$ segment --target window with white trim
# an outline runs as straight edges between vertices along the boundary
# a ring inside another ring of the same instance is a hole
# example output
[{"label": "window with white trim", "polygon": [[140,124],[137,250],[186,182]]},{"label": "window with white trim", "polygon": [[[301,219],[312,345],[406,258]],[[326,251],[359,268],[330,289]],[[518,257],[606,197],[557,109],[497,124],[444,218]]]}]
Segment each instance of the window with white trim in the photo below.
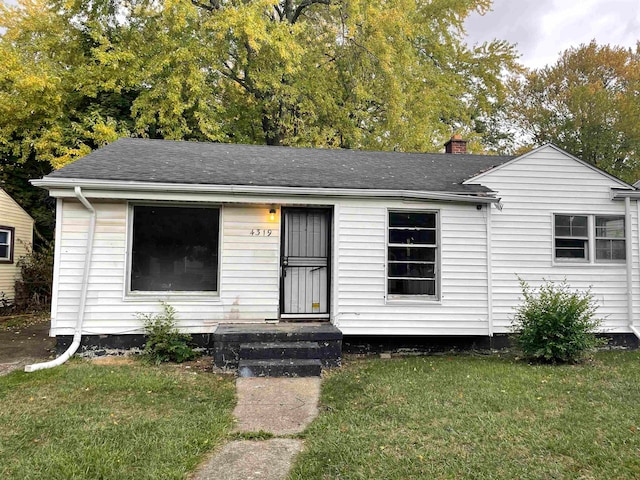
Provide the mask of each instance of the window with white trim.
[{"label": "window with white trim", "polygon": [[389,211],[387,274],[387,290],[389,297],[409,296],[436,299],[438,295],[437,267],[438,251],[437,212],[405,210],[404,211]]},{"label": "window with white trim", "polygon": [[625,220],[624,216],[595,216],[595,233],[596,261],[609,261],[613,262],[620,261],[624,261],[626,257],[625,232]]},{"label": "window with white trim", "polygon": [[135,205],[132,209],[133,216],[132,221],[130,288],[132,292],[213,292],[218,290],[218,267],[219,209],[206,207],[147,205]]},{"label": "window with white trim", "polygon": [[555,256],[556,260],[575,261],[589,261],[589,228],[587,215],[565,215],[555,214]]},{"label": "window with white trim", "polygon": [[625,217],[620,215],[586,215],[554,214],[554,257],[557,262],[609,263],[624,262],[626,258],[625,231]]},{"label": "window with white trim", "polygon": [[13,263],[13,257],[14,235],[15,230],[14,227],[0,226],[0,263]]}]

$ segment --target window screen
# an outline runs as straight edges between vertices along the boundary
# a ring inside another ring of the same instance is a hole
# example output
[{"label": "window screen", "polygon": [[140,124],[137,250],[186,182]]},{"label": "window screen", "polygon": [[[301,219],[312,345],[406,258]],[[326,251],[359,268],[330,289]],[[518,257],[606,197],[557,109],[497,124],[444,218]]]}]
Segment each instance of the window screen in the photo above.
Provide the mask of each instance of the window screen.
[{"label": "window screen", "polygon": [[219,219],[219,209],[212,208],[150,206],[134,206],[131,270],[131,291],[217,291]]}]

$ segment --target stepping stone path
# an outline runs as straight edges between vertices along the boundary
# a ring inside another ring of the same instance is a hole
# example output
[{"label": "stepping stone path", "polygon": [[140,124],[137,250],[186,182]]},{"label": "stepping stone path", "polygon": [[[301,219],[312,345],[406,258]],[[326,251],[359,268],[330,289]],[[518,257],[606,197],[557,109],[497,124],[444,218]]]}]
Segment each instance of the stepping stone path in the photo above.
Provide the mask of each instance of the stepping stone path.
[{"label": "stepping stone path", "polygon": [[286,378],[258,377],[256,378],[238,378],[236,384],[238,403],[233,413],[238,421],[236,431],[243,433],[265,431],[277,436],[301,433],[306,427],[318,415],[318,400],[320,392],[320,377]]},{"label": "stepping stone path", "polygon": [[204,465],[200,469],[192,478],[200,480],[279,480],[287,477],[292,461],[296,454],[301,452],[303,440],[285,439],[278,438],[264,441],[235,441],[228,444]]},{"label": "stepping stone path", "polygon": [[[237,422],[235,431],[240,433],[267,432],[277,436],[296,434],[302,432],[317,415],[321,381],[319,377],[293,378],[268,378],[237,378],[236,383],[238,402],[234,412]],[[274,438],[262,441],[250,441],[246,440],[230,442],[205,462],[190,478],[194,480],[278,480],[286,478],[293,460],[303,447],[303,440],[284,438]]]}]

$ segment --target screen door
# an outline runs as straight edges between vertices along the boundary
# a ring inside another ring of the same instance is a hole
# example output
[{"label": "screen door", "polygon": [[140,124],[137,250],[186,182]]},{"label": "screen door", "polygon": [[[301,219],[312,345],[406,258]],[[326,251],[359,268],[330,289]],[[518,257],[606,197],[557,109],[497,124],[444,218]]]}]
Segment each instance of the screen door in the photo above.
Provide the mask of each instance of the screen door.
[{"label": "screen door", "polygon": [[283,209],[282,290],[282,313],[304,316],[318,314],[328,314],[328,276],[329,254],[330,211],[318,209]]}]

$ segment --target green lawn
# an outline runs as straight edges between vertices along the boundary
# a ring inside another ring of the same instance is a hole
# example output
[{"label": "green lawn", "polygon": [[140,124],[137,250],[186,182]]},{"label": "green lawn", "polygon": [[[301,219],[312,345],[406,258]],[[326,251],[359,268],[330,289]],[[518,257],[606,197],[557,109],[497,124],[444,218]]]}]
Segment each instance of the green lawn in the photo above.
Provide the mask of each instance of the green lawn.
[{"label": "green lawn", "polygon": [[[344,368],[331,372],[323,383],[321,416],[306,431],[306,446],[292,470],[291,479],[408,479],[412,478],[631,479],[640,478],[640,352],[603,352],[594,361],[578,366],[534,366],[507,358],[464,355],[349,361]],[[73,361],[61,367],[31,374],[15,372],[0,379],[0,479],[181,479],[194,469],[205,453],[231,438],[234,378],[173,366],[152,367],[136,362],[125,365],[98,365],[85,361]]]},{"label": "green lawn", "polygon": [[72,361],[61,367],[29,374],[16,372],[0,378],[0,479],[181,479],[196,466],[206,452],[227,439],[232,423],[231,411],[235,402],[233,378],[171,366],[153,367],[137,362],[127,365],[98,365],[85,361]]},{"label": "green lawn", "polygon": [[321,414],[306,432],[305,452],[298,457],[290,479],[490,479],[640,479],[640,352],[602,352],[593,361],[579,366],[553,366],[531,365],[506,358],[463,355],[353,361],[328,376],[323,385]]}]

